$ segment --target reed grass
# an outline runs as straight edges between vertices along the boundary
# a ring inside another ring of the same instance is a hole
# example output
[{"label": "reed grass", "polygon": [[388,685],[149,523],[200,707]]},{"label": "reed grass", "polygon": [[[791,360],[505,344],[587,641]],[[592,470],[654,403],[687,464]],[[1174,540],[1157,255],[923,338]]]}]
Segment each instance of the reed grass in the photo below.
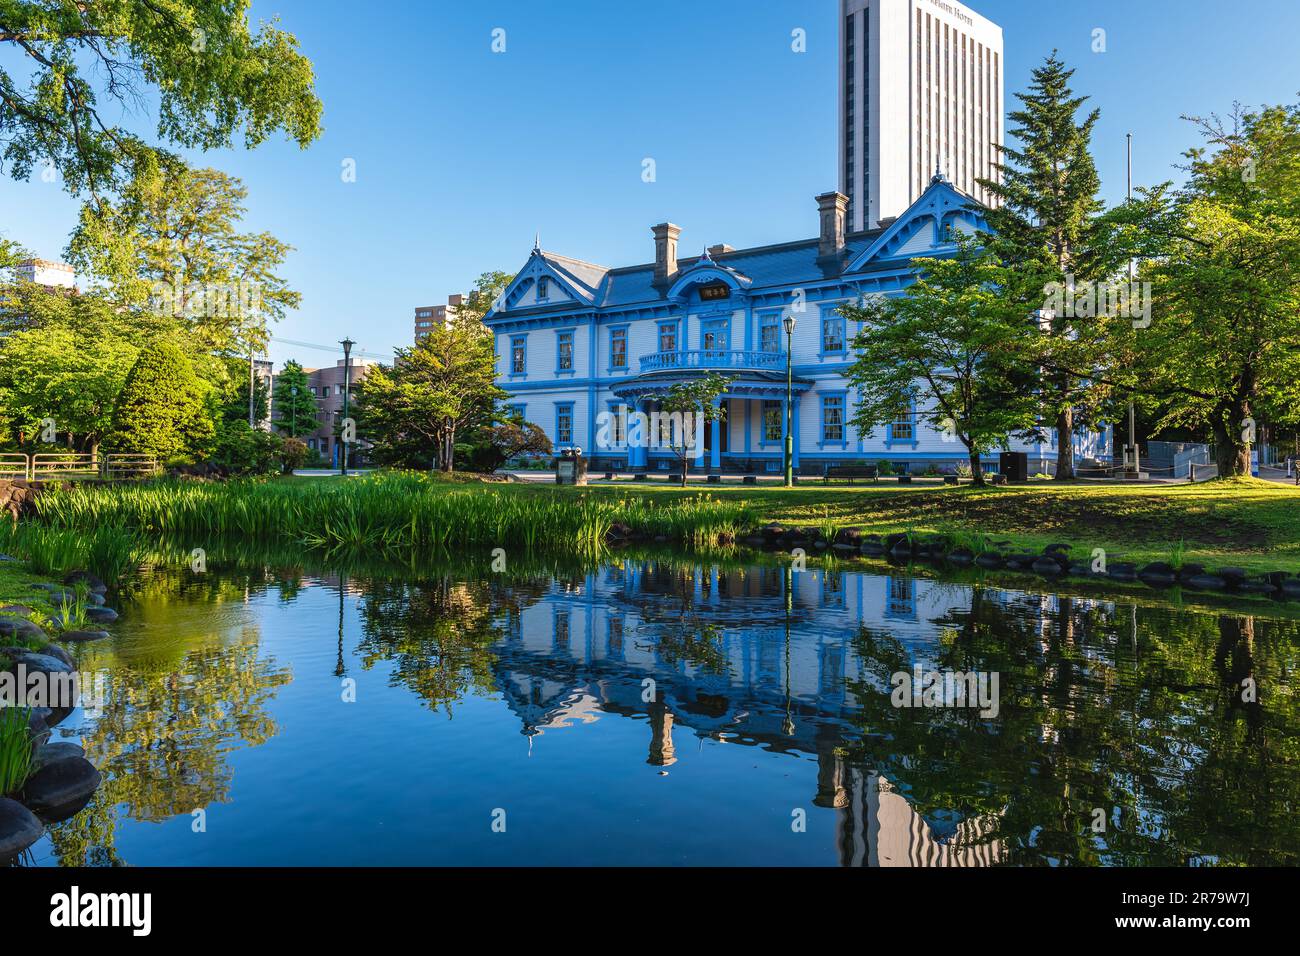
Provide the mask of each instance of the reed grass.
[{"label": "reed grass", "polygon": [[286,540],[320,550],[373,550],[383,552],[489,547],[566,550],[587,553],[601,547],[616,524],[686,546],[707,547],[757,524],[757,515],[748,503],[703,497],[664,501],[638,497],[618,499],[594,495],[521,494],[515,489],[478,486],[468,490],[414,473],[384,473],[346,482],[302,483],[239,481],[224,484],[164,481],[128,486],[78,486],[45,494],[38,500],[37,512],[51,543],[60,532],[86,533],[90,529],[124,529],[153,538],[240,537],[265,541]]},{"label": "reed grass", "polygon": [[28,729],[30,709],[6,705],[0,707],[0,796],[8,796],[21,790],[31,773],[32,757],[32,743]]},{"label": "reed grass", "polygon": [[141,546],[136,534],[124,528],[98,525],[78,527],[36,522],[21,522],[16,527],[0,521],[0,549],[24,560],[32,574],[43,577],[61,578],[72,570],[87,570],[109,584],[118,581],[140,561]]}]

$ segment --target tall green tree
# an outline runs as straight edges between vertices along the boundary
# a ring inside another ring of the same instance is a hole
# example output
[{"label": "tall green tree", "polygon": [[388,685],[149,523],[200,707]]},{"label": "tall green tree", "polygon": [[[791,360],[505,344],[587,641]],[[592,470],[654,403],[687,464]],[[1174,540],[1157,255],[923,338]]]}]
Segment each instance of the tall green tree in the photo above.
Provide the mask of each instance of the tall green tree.
[{"label": "tall green tree", "polygon": [[263,354],[268,343],[269,325],[300,304],[300,293],[290,288],[279,272],[292,248],[267,232],[241,232],[247,191],[241,181],[215,169],[192,169],[180,162],[164,162],[160,175],[130,183],[119,201],[105,204],[101,212],[84,211],[69,245],[70,260],[82,271],[111,279],[121,300],[184,325],[202,349],[229,355]]},{"label": "tall green tree", "polygon": [[515,278],[513,274],[500,271],[491,271],[482,274],[476,281],[474,289],[469,292],[461,306],[456,309],[457,316],[468,321],[481,321],[494,306]]},{"label": "tall green tree", "polygon": [[85,333],[66,325],[17,331],[0,340],[0,404],[11,433],[6,437],[22,445],[33,441],[45,429],[43,423],[52,421],[54,433],[76,450],[94,454],[109,430],[117,399],[139,350],[133,342],[103,326]]},{"label": "tall green tree", "polygon": [[[228,358],[223,362],[228,376],[224,382],[223,399],[221,403],[221,419],[226,422],[242,422],[249,425],[250,413],[249,393],[250,389],[248,360],[239,358]],[[260,424],[269,421],[271,413],[271,392],[266,379],[260,375],[255,375],[252,382],[253,392],[252,410],[254,422]]]},{"label": "tall green tree", "polygon": [[359,426],[372,446],[371,455],[379,463],[398,464],[432,461],[435,468],[448,472],[454,470],[457,436],[490,423],[497,404],[506,394],[495,383],[495,360],[493,336],[478,320],[458,316],[443,326],[436,327],[412,349],[399,349],[393,368],[375,367],[356,387],[356,409]]},{"label": "tall green tree", "polygon": [[208,387],[195,373],[183,351],[171,340],[160,340],[142,350],[127,376],[114,413],[111,432],[106,444],[111,450],[152,456],[162,464],[175,461],[190,461],[203,452],[214,436],[214,425],[208,405]]},{"label": "tall green tree", "polygon": [[294,438],[314,432],[318,428],[317,417],[318,411],[315,397],[312,392],[307,374],[298,362],[289,360],[276,379],[273,398],[274,425],[282,433]]},{"label": "tall green tree", "polygon": [[238,140],[251,149],[279,130],[304,148],[320,135],[321,104],[315,94],[312,64],[300,51],[296,38],[271,22],[252,30],[248,16],[251,0],[120,0],[85,2],[62,0],[6,0],[0,4],[0,54],[0,59],[22,68],[0,69],[0,160],[13,178],[26,179],[35,169],[55,173],[73,195],[90,194],[94,206],[135,178],[152,174],[163,151],[117,123],[118,117],[138,112],[141,103],[157,103],[157,139],[167,146],[204,150],[233,147]]},{"label": "tall green tree", "polygon": [[858,393],[852,423],[863,434],[897,419],[898,412],[916,401],[918,419],[966,449],[975,483],[984,484],[981,456],[995,448],[1006,447],[1011,434],[1032,429],[1036,411],[1030,380],[1007,357],[1026,353],[1026,339],[1035,334],[1018,305],[1002,294],[1009,277],[994,255],[970,237],[962,237],[955,257],[916,263],[926,271],[901,296],[866,300],[862,305],[841,310],[849,320],[863,323],[854,343],[855,357],[848,376]]},{"label": "tall green tree", "polygon": [[1221,476],[1249,474],[1251,442],[1258,440],[1257,419],[1286,425],[1300,422],[1300,104],[1246,111],[1239,108],[1225,121],[1217,117],[1195,119],[1205,144],[1187,152],[1189,179],[1180,190],[1164,186],[1146,192],[1129,210],[1141,235],[1157,237],[1155,252],[1141,274],[1153,284],[1156,315],[1150,327],[1139,332],[1138,375],[1145,392],[1163,402],[1164,414],[1159,426],[1209,427]]},{"label": "tall green tree", "polygon": [[[1029,316],[1043,311],[1052,287],[1074,289],[1089,283],[1109,282],[1117,265],[1102,253],[1111,248],[1102,233],[1100,182],[1091,153],[1091,139],[1100,114],[1096,109],[1083,113],[1087,97],[1075,95],[1069,84],[1074,73],[1054,53],[1033,72],[1028,91],[1015,94],[1023,106],[1010,113],[1010,137],[1021,146],[1002,146],[997,178],[980,182],[998,200],[986,213],[990,232],[984,239],[1013,278],[1004,291]],[[1111,326],[1122,321],[1059,311],[1043,318],[1043,334],[1032,353],[1022,357],[1026,368],[1042,368],[1046,374],[1038,392],[1043,420],[1054,424],[1059,437],[1056,479],[1074,479],[1073,436],[1078,425],[1097,425],[1109,408],[1113,385],[1102,372],[1108,360]]]}]

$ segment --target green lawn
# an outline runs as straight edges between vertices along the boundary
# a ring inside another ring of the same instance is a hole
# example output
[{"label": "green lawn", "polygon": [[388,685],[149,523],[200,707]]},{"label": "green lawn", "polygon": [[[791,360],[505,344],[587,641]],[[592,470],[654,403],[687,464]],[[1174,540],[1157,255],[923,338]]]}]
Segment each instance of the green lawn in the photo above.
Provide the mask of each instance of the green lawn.
[{"label": "green lawn", "polygon": [[1214,566],[1233,565],[1253,570],[1300,570],[1300,488],[1249,479],[1235,479],[1190,485],[1106,485],[1042,481],[1020,486],[991,488],[882,484],[828,487],[818,483],[794,487],[696,486],[686,490],[666,485],[594,485],[585,489],[537,485],[490,485],[522,495],[587,495],[623,498],[651,496],[658,500],[709,495],[721,499],[740,498],[758,506],[764,521],[809,525],[830,521],[876,533],[965,531],[983,533],[1029,547],[1059,542],[1070,544],[1077,555],[1104,547],[1109,560],[1166,560],[1172,546],[1183,541],[1186,560]]},{"label": "green lawn", "polygon": [[0,607],[14,605],[27,606],[51,615],[56,610],[50,603],[45,592],[32,589],[34,585],[48,580],[31,574],[24,563],[0,562]]}]

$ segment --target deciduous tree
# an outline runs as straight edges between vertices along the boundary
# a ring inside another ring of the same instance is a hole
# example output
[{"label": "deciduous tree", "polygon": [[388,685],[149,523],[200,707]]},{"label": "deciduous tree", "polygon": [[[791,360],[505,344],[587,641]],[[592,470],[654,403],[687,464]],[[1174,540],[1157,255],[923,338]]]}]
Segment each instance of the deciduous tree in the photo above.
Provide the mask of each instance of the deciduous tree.
[{"label": "deciduous tree", "polygon": [[413,458],[448,472],[454,470],[457,435],[491,421],[497,402],[506,395],[495,383],[495,359],[492,335],[478,320],[459,317],[434,329],[413,348],[399,350],[393,368],[375,367],[357,387],[356,397],[358,421],[372,447],[371,457],[382,463],[411,463]]},{"label": "deciduous tree", "polygon": [[925,271],[902,296],[870,299],[841,311],[849,320],[863,323],[854,343],[855,359],[848,375],[857,392],[852,424],[863,434],[897,419],[898,410],[916,403],[919,420],[966,448],[975,484],[983,484],[982,455],[997,447],[1006,447],[1010,435],[1033,428],[1036,411],[1031,382],[1011,359],[1033,349],[1036,335],[1017,303],[1002,294],[1008,277],[992,253],[970,238],[961,238],[956,257],[916,263]]}]

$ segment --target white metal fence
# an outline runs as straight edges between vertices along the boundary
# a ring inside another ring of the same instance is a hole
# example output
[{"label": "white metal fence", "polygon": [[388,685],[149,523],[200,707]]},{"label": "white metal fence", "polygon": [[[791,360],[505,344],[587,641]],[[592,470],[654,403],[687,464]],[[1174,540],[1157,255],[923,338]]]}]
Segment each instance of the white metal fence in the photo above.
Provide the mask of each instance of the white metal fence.
[{"label": "white metal fence", "polygon": [[161,471],[156,459],[146,455],[124,454],[99,455],[91,453],[56,452],[27,455],[19,453],[0,453],[0,478],[36,480],[46,479],[97,478],[116,479],[152,477]]}]

